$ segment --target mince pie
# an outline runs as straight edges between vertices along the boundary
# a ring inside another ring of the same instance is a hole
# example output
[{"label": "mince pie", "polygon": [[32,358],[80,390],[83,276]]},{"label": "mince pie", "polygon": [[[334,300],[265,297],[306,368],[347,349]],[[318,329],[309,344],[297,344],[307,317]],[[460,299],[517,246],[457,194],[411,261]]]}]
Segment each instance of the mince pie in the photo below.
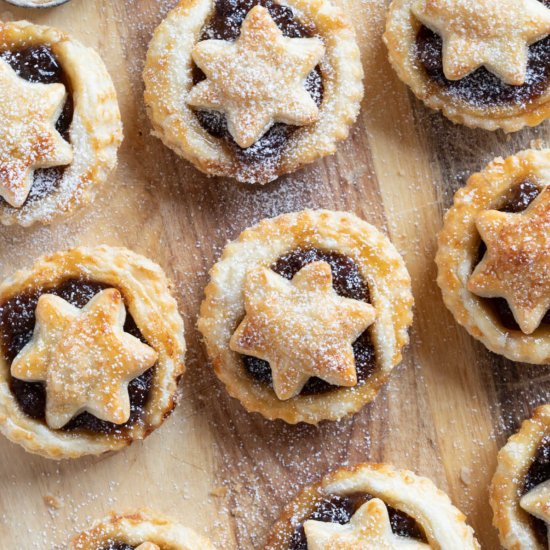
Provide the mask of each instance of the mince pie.
[{"label": "mince pie", "polygon": [[90,529],[76,536],[71,543],[71,550],[215,550],[210,542],[190,529],[147,511],[139,511],[122,515],[113,514],[109,517],[97,523]]},{"label": "mince pie", "polygon": [[342,11],[328,1],[293,0],[283,3],[272,0],[200,0],[191,4],[183,0],[157,29],[150,46],[144,73],[146,102],[155,133],[169,147],[209,175],[233,177],[242,182],[263,184],[335,151],[335,143],[347,137],[350,125],[355,121],[363,94],[363,73],[353,27]]},{"label": "mince pie", "polygon": [[151,261],[124,248],[101,246],[93,248],[79,248],[43,257],[36,262],[32,269],[18,272],[0,285],[0,430],[11,440],[22,445],[26,450],[51,458],[70,458],[120,449],[136,439],[143,439],[161,424],[175,406],[177,383],[184,370],[183,358],[185,350],[183,323],[163,271]]},{"label": "mince pie", "polygon": [[315,424],[324,419],[336,420],[356,411],[374,398],[394,367],[402,360],[402,349],[408,342],[408,328],[412,320],[411,282],[403,260],[392,244],[378,229],[349,213],[308,210],[265,220],[243,232],[237,240],[227,246],[220,261],[211,269],[211,280],[205,291],[199,322],[214,369],[232,396],[240,400],[247,410],[260,413],[269,419],[280,418],[290,423],[305,422]]},{"label": "mince pie", "polygon": [[491,487],[491,504],[494,514],[494,524],[499,531],[500,541],[503,547],[510,550],[546,550],[549,544],[550,504],[550,405],[542,405],[535,410],[532,418],[524,421],[519,432],[511,437],[498,455],[498,465]]},{"label": "mince pie", "polygon": [[393,0],[389,11],[384,38],[389,51],[389,58],[399,77],[431,108],[438,110],[454,122],[490,130],[502,129],[507,132],[517,131],[525,126],[535,126],[550,116],[550,0]]},{"label": "mince pie", "polygon": [[271,531],[266,550],[342,550],[346,549],[393,550],[479,550],[480,546],[476,540],[472,529],[466,524],[464,515],[452,505],[447,495],[438,489],[429,479],[417,476],[411,472],[383,464],[362,464],[354,467],[337,470],[317,484],[307,488],[287,507]]},{"label": "mince pie", "polygon": [[91,200],[116,163],[117,150],[122,138],[122,129],[116,93],[110,77],[99,55],[59,30],[24,22],[0,22],[0,223],[7,225],[16,224],[28,226],[36,222],[46,223],[56,216],[68,214]]},{"label": "mince pie", "polygon": [[471,335],[480,340],[492,351],[513,360],[537,364],[550,363],[550,187],[550,150],[537,151],[529,150],[503,160],[499,158],[490,163],[483,171],[470,177],[465,187],[456,193],[453,206],[446,215],[444,225],[439,237],[439,246],[436,260],[439,269],[438,280],[446,305]]}]

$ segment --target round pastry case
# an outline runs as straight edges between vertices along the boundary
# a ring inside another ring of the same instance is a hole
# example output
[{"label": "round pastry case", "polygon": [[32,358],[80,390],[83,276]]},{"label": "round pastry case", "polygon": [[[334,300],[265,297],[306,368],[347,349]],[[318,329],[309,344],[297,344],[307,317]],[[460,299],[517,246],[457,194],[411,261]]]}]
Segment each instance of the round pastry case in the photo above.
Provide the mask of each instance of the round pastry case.
[{"label": "round pastry case", "polygon": [[[151,36],[178,0],[74,0],[51,10],[32,10],[0,1],[0,20],[22,20],[60,28],[100,54],[115,85],[124,128],[124,140],[118,152],[118,167],[100,189],[95,200],[66,221],[25,228],[14,226],[0,228],[0,280],[31,266],[39,256],[77,246],[124,246],[160,264],[170,280],[186,328],[187,370],[181,382],[179,404],[163,425],[146,439],[114,454],[57,462],[29,454],[5,438],[0,438],[0,539],[5,547],[63,548],[95,519],[146,507],[179,522],[227,550],[265,547],[272,525],[304,487],[317,483],[330,471],[360,463],[383,462],[431,479],[466,516],[482,548],[498,550],[498,534],[493,527],[488,488],[495,470],[497,451],[539,404],[550,402],[550,373],[545,365],[527,366],[491,353],[456,322],[443,304],[434,261],[443,215],[468,177],[496,158],[550,144],[547,123],[509,136],[455,125],[415,99],[391,68],[383,38],[387,3],[356,0],[333,0],[354,22],[365,75],[365,95],[356,124],[334,154],[262,187],[204,175],[154,137],[144,103],[142,73]],[[377,398],[354,415],[335,422],[290,425],[247,412],[237,400],[230,397],[212,370],[196,323],[211,269],[227,243],[265,218],[309,208],[351,212],[383,232],[403,258],[411,277],[415,306],[409,346]]]}]

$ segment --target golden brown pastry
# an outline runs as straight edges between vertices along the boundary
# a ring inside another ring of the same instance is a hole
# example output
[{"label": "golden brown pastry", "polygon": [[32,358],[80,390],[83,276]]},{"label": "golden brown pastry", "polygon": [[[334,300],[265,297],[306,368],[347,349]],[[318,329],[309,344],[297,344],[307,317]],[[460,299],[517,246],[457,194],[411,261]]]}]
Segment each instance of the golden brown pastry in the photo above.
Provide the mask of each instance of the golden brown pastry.
[{"label": "golden brown pastry", "polygon": [[399,76],[426,105],[440,111],[452,121],[472,127],[509,132],[517,131],[525,126],[536,126],[550,115],[550,10],[546,1],[529,0],[393,0],[388,15],[384,39],[388,49],[390,62]]},{"label": "golden brown pastry", "polygon": [[452,505],[447,495],[438,489],[429,479],[417,476],[409,471],[396,469],[391,465],[366,463],[349,468],[342,468],[328,475],[318,483],[303,490],[284,510],[281,517],[271,530],[266,550],[296,550],[307,546],[308,550],[372,550],[479,550],[480,546],[476,540],[472,529],[466,524],[464,515]]},{"label": "golden brown pastry", "polygon": [[114,86],[100,57],[93,51],[59,30],[20,21],[0,24],[0,224],[29,226],[37,222],[47,223],[56,217],[70,214],[90,201],[116,164],[117,150],[122,139],[122,128],[119,109]]},{"label": "golden brown pastry", "polygon": [[355,412],[374,398],[394,367],[401,361],[403,347],[408,343],[408,328],[412,320],[412,299],[409,275],[402,259],[391,243],[378,229],[349,213],[307,210],[265,220],[243,232],[237,240],[226,247],[221,259],[212,269],[210,282],[206,289],[198,326],[203,335],[216,373],[232,396],[237,398],[250,412],[259,412],[269,419],[280,418],[290,423],[306,422],[315,424],[324,419],[334,420]]},{"label": "golden brown pastry", "polygon": [[71,543],[71,550],[210,550],[214,550],[213,545],[206,539],[188,528],[147,510],[143,510],[121,515],[113,513],[108,517],[95,523],[92,527],[76,536]]},{"label": "golden brown pastry", "polygon": [[550,359],[550,220],[549,182],[550,150],[537,151],[530,150],[505,159],[497,158],[481,172],[470,177],[465,187],[456,193],[453,207],[446,213],[444,226],[439,236],[439,244],[436,260],[438,267],[438,283],[442,290],[444,301],[459,323],[463,325],[471,335],[480,340],[492,351],[503,355],[512,360],[538,364],[548,363]]},{"label": "golden brown pastry", "polygon": [[213,0],[182,0],[156,30],[148,52],[144,76],[146,89],[145,98],[155,134],[169,147],[208,175],[232,177],[242,182],[263,184],[335,151],[337,142],[347,137],[350,125],[355,121],[363,94],[363,73],[353,27],[341,10],[326,0],[294,0],[286,3],[270,2],[260,6],[256,0],[240,0],[230,4]]},{"label": "golden brown pastry", "polygon": [[79,248],[43,257],[30,270],[20,271],[0,284],[0,430],[11,440],[22,445],[26,450],[51,458],[70,458],[120,449],[136,439],[142,439],[162,424],[176,404],[177,383],[184,371],[183,361],[185,349],[183,323],[161,268],[149,260],[124,248],[100,247]]},{"label": "golden brown pastry", "polygon": [[499,452],[497,469],[492,481],[490,499],[494,515],[493,522],[499,533],[501,545],[508,550],[546,550],[548,546],[548,527],[550,520],[550,405],[544,405],[537,408],[530,419],[524,421],[519,431],[509,439],[507,443]]}]

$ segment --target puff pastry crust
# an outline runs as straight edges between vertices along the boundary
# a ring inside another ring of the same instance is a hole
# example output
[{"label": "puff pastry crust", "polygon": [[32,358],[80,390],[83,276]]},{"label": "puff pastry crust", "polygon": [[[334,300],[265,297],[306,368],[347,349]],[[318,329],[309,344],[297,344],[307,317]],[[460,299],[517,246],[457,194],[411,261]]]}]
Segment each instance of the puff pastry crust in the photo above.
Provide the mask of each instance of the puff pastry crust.
[{"label": "puff pastry crust", "polygon": [[458,509],[453,506],[448,496],[437,488],[429,479],[418,476],[408,470],[399,470],[388,464],[378,464],[367,463],[348,468],[342,468],[330,474],[318,483],[305,489],[286,507],[277,523],[273,526],[265,550],[286,550],[296,528],[307,520],[321,499],[332,496],[342,496],[365,493],[406,514],[415,520],[422,529],[427,539],[427,547],[439,550],[479,550],[480,546],[475,538],[473,530],[465,522],[466,518]]},{"label": "puff pastry crust", "polygon": [[62,112],[67,96],[65,86],[60,83],[52,84],[32,83],[20,77],[6,61],[0,60],[0,118],[1,122],[0,151],[0,167],[2,175],[0,182],[0,196],[10,205],[16,208],[21,207],[27,198],[33,185],[35,169],[69,165],[73,159],[73,153],[71,145],[65,141],[56,128],[56,123]]},{"label": "puff pastry crust", "polygon": [[[521,83],[522,64],[525,59],[519,59],[521,53],[524,57],[529,41],[542,38],[550,32],[550,9],[541,14],[541,25],[522,38],[517,30],[528,27],[519,23],[526,15],[524,4],[520,2],[508,3],[487,1],[487,6],[468,0],[448,3],[425,0],[393,0],[388,13],[384,38],[388,50],[390,62],[400,79],[430,108],[441,111],[445,116],[454,122],[468,126],[490,130],[502,129],[506,132],[515,132],[526,126],[536,126],[550,116],[550,85],[536,97],[523,101],[489,105],[452,95],[431,79],[417,57],[416,38],[424,22],[431,29],[443,35],[444,49],[449,57],[443,59],[446,76],[450,79],[465,75],[484,63],[498,76]],[[452,11],[455,17],[462,15],[456,36],[456,47],[450,46],[452,23],[452,17],[445,28],[435,29],[433,23],[438,19],[425,14],[435,7],[442,6],[443,13]],[[504,16],[500,21],[486,12],[495,7],[503,11]],[[495,23],[495,29],[488,30],[487,21]],[[512,36],[518,41],[512,51]],[[505,25],[510,25],[514,32],[507,32]],[[526,4],[539,3],[534,0],[526,0]],[[510,64],[514,62],[518,64],[516,71]],[[453,53],[455,57],[452,65],[449,58]],[[539,13],[545,9],[538,6]]]},{"label": "puff pastry crust", "polygon": [[22,21],[0,23],[0,51],[15,51],[19,49],[44,45],[49,47],[69,78],[74,106],[74,113],[69,133],[74,155],[73,161],[66,169],[57,187],[46,196],[30,201],[17,208],[9,205],[4,201],[0,202],[0,223],[7,225],[18,224],[26,227],[38,222],[47,224],[54,218],[69,214],[90,202],[94,197],[99,187],[107,178],[116,165],[117,150],[122,140],[122,126],[115,88],[103,62],[97,53],[59,30]]},{"label": "puff pastry crust", "polygon": [[[350,213],[321,210],[317,211],[308,210],[264,220],[241,234],[237,240],[227,245],[221,258],[211,271],[211,280],[206,289],[198,323],[216,374],[225,385],[230,395],[240,400],[247,410],[260,413],[269,419],[279,418],[291,423],[304,422],[315,424],[324,419],[335,420],[357,411],[375,397],[392,370],[402,360],[402,349],[408,342],[408,328],[412,321],[412,298],[409,275],[401,257],[387,238],[379,230]],[[257,382],[244,369],[241,356],[230,348],[230,339],[245,315],[244,292],[245,278],[251,269],[270,266],[283,255],[303,247],[311,247],[339,253],[353,260],[369,287],[371,302],[376,311],[376,320],[369,329],[376,353],[376,368],[362,385],[336,388],[329,392],[310,395],[300,395],[283,401],[278,398],[271,387]]]},{"label": "puff pastry crust", "polygon": [[[319,38],[286,38],[266,8],[257,4],[249,11],[240,28],[240,34],[236,41],[204,40],[197,43],[192,52],[193,61],[205,72],[207,79],[196,84],[187,97],[187,103],[193,107],[221,111],[226,114],[229,132],[241,148],[253,146],[275,122],[301,126],[317,121],[319,110],[313,98],[303,85],[308,76],[320,62],[325,50]],[[242,82],[248,83],[247,90],[242,89]]]},{"label": "puff pastry crust", "polygon": [[550,327],[543,323],[530,334],[505,328],[498,318],[488,307],[484,299],[469,290],[469,282],[477,261],[480,242],[476,221],[486,212],[492,212],[499,209],[511,189],[524,181],[534,181],[545,194],[550,178],[550,150],[527,150],[505,159],[497,158],[482,171],[471,176],[466,185],[455,194],[454,204],[446,214],[443,228],[439,235],[436,261],[438,268],[438,283],[442,291],[444,301],[456,319],[471,335],[484,343],[487,348],[512,360],[536,364],[544,364],[550,362]]},{"label": "puff pastry crust", "polygon": [[214,550],[213,546],[209,541],[192,530],[148,510],[140,510],[123,514],[113,513],[108,517],[95,523],[92,527],[73,538],[70,548],[72,550],[100,550],[111,541],[124,543],[145,550],[157,549],[162,550]]},{"label": "puff pastry crust", "polygon": [[203,128],[187,102],[187,97],[193,85],[192,70],[192,52],[205,25],[214,12],[215,0],[182,0],[156,30],[150,45],[144,72],[145,100],[153,127],[153,133],[179,155],[190,161],[200,170],[209,175],[232,177],[247,183],[265,183],[335,151],[337,142],[346,138],[350,127],[357,117],[363,93],[363,72],[353,27],[340,9],[335,7],[327,0],[291,0],[280,3],[290,7],[300,22],[312,26],[325,47],[325,54],[320,64],[323,81],[323,100],[316,122],[299,128],[290,136],[274,171],[251,171],[250,167],[237,161],[226,143],[221,139],[214,137]]},{"label": "puff pastry crust", "polygon": [[[311,376],[316,376],[336,386],[354,386],[358,383],[352,344],[375,320],[375,310],[371,305],[359,300],[340,297],[334,289],[330,265],[325,261],[311,263],[304,267],[289,281],[268,268],[251,269],[246,277],[244,293],[246,315],[230,340],[230,348],[238,353],[255,356],[268,362],[272,371],[273,389],[279,399],[288,399],[299,394]],[[312,354],[311,339],[323,343],[323,350],[320,354],[317,347]],[[288,347],[292,347],[292,362],[288,361]]]},{"label": "puff pastry crust", "polygon": [[536,453],[543,439],[550,434],[550,405],[544,405],[535,409],[532,418],[525,420],[522,424],[520,430],[509,439],[507,443],[500,451],[498,455],[497,469],[491,483],[490,494],[490,501],[493,512],[493,523],[498,530],[501,544],[508,550],[546,550],[547,545],[541,545],[534,533],[528,514],[520,505],[520,496],[523,488],[522,484],[533,461]]},{"label": "puff pastry crust", "polygon": [[0,355],[0,431],[12,441],[21,445],[28,451],[54,459],[73,458],[88,454],[99,454],[120,449],[130,444],[135,440],[144,438],[161,425],[176,405],[178,381],[184,371],[185,340],[183,322],[178,312],[177,304],[170,292],[170,285],[160,267],[146,258],[123,248],[100,246],[89,248],[83,247],[57,253],[40,258],[31,269],[18,271],[0,285],[0,306],[10,298],[41,288],[50,288],[67,280],[82,278],[111,286],[122,294],[127,310],[132,316],[145,340],[158,356],[149,397],[144,407],[143,419],[127,427],[124,436],[113,434],[52,430],[43,422],[26,415],[20,408],[9,386],[10,366],[4,356]]}]

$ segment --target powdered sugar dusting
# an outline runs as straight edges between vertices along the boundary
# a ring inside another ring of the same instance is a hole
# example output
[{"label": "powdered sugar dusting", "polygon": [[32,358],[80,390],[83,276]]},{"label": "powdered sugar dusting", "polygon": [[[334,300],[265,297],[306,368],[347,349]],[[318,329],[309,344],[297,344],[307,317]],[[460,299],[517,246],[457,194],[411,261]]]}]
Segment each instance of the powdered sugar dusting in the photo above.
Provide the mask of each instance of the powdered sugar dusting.
[{"label": "powdered sugar dusting", "polygon": [[[498,548],[485,490],[494,468],[496,450],[536,405],[550,400],[550,378],[546,368],[516,365],[492,355],[469,339],[443,307],[434,279],[433,255],[442,213],[466,176],[494,157],[528,146],[533,138],[548,139],[544,126],[511,138],[456,127],[412,101],[391,72],[381,40],[385,9],[378,0],[342,1],[357,24],[367,74],[367,94],[360,123],[335,156],[261,189],[204,177],[148,135],[150,127],[142,105],[141,69],[151,32],[177,0],[138,0],[86,2],[76,0],[46,14],[12,9],[13,16],[58,24],[101,52],[115,81],[124,117],[126,140],[121,149],[118,168],[92,206],[63,223],[27,230],[18,228],[0,229],[0,273],[3,277],[30,264],[38,255],[75,245],[104,243],[129,246],[161,263],[172,279],[186,325],[189,350],[180,404],[166,424],[145,441],[115,455],[56,464],[28,454],[2,438],[0,442],[0,541],[27,549],[65,548],[68,537],[114,508],[119,511],[147,505],[211,536],[220,549],[262,547],[269,529],[285,503],[303,487],[333,468],[367,460],[388,461],[434,479],[470,517],[485,548]],[[289,426],[246,413],[221,387],[207,363],[194,326],[208,271],[227,241],[260,219],[308,207],[327,207],[351,210],[388,231],[405,256],[413,278],[417,307],[410,351],[376,401],[352,418],[317,426]],[[43,503],[42,496],[52,496],[65,504],[57,510]],[[464,484],[464,467],[470,468],[469,484]]]}]

